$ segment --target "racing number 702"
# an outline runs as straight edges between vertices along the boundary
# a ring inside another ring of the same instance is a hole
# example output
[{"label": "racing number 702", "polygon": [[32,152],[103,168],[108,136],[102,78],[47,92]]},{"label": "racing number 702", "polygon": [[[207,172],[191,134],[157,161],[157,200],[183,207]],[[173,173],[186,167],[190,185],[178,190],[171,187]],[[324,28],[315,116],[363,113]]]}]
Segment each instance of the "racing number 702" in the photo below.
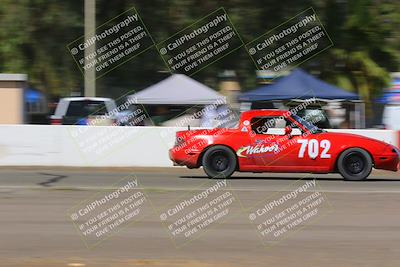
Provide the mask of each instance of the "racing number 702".
[{"label": "racing number 702", "polygon": [[330,148],[331,144],[329,140],[321,140],[320,144],[319,141],[315,139],[309,139],[311,140],[305,139],[299,139],[297,142],[301,144],[301,146],[298,155],[299,158],[304,158],[304,155],[307,148],[308,148],[308,156],[313,159],[317,158],[319,154],[320,148],[322,148],[321,155],[320,153],[320,158],[331,158],[331,155],[328,153]]}]

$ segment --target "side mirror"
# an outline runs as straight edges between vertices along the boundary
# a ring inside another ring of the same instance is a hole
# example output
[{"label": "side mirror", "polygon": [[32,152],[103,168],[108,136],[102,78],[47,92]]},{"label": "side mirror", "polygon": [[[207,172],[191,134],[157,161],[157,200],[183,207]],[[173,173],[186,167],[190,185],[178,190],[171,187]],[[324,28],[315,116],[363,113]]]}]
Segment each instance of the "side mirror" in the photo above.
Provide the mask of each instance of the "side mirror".
[{"label": "side mirror", "polygon": [[290,126],[286,126],[288,127],[285,127],[285,135],[291,135],[292,133],[292,128]]}]

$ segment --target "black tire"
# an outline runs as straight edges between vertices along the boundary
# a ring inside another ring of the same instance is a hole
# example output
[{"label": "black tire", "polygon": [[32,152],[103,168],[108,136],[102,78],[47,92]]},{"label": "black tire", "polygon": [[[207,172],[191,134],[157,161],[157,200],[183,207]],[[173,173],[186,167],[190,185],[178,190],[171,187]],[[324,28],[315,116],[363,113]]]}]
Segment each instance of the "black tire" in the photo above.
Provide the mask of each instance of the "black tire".
[{"label": "black tire", "polygon": [[233,174],[236,169],[237,164],[237,160],[236,156],[232,150],[225,146],[218,145],[207,149],[202,158],[202,165],[204,170],[208,177],[212,179],[217,178],[223,179],[228,178]]},{"label": "black tire", "polygon": [[362,149],[358,148],[352,148],[346,150],[342,152],[338,159],[337,164],[338,171],[342,175],[345,180],[353,181],[357,181],[364,180],[369,176],[372,170],[373,164],[372,158],[368,152]]}]

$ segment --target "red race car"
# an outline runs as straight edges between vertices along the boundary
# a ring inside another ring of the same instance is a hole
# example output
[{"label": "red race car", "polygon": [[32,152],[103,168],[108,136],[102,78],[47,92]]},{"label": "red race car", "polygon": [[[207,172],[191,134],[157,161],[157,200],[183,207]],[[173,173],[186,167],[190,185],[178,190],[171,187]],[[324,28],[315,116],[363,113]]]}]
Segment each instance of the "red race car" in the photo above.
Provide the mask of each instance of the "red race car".
[{"label": "red race car", "polygon": [[209,178],[229,178],[235,171],[246,172],[294,172],[317,173],[340,173],[346,180],[362,180],[368,177],[373,168],[393,171],[397,171],[400,154],[400,150],[389,144],[374,139],[352,134],[327,132],[316,127],[306,118],[302,118],[288,111],[272,110],[253,110],[242,113],[238,128],[232,129],[221,128],[196,130],[180,131],[176,133],[176,141],[174,147],[169,150],[170,159],[177,165],[186,166],[190,168],[198,168],[202,166]]}]

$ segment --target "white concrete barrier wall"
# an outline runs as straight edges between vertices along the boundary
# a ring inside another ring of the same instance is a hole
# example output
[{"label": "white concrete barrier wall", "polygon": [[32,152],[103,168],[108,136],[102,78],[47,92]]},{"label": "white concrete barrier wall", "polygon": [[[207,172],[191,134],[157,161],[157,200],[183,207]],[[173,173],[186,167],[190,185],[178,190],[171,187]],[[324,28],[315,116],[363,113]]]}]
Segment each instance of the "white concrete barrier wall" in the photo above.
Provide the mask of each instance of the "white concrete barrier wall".
[{"label": "white concrete barrier wall", "polygon": [[[0,125],[0,166],[70,166],[93,167],[126,167],[137,166],[164,167],[173,166],[168,156],[168,149],[173,146],[176,131],[186,129],[173,127],[116,127],[100,126],[96,127],[80,126],[21,125],[20,125]],[[337,132],[354,133],[378,139],[398,146],[398,132],[389,130],[331,130]]]}]

